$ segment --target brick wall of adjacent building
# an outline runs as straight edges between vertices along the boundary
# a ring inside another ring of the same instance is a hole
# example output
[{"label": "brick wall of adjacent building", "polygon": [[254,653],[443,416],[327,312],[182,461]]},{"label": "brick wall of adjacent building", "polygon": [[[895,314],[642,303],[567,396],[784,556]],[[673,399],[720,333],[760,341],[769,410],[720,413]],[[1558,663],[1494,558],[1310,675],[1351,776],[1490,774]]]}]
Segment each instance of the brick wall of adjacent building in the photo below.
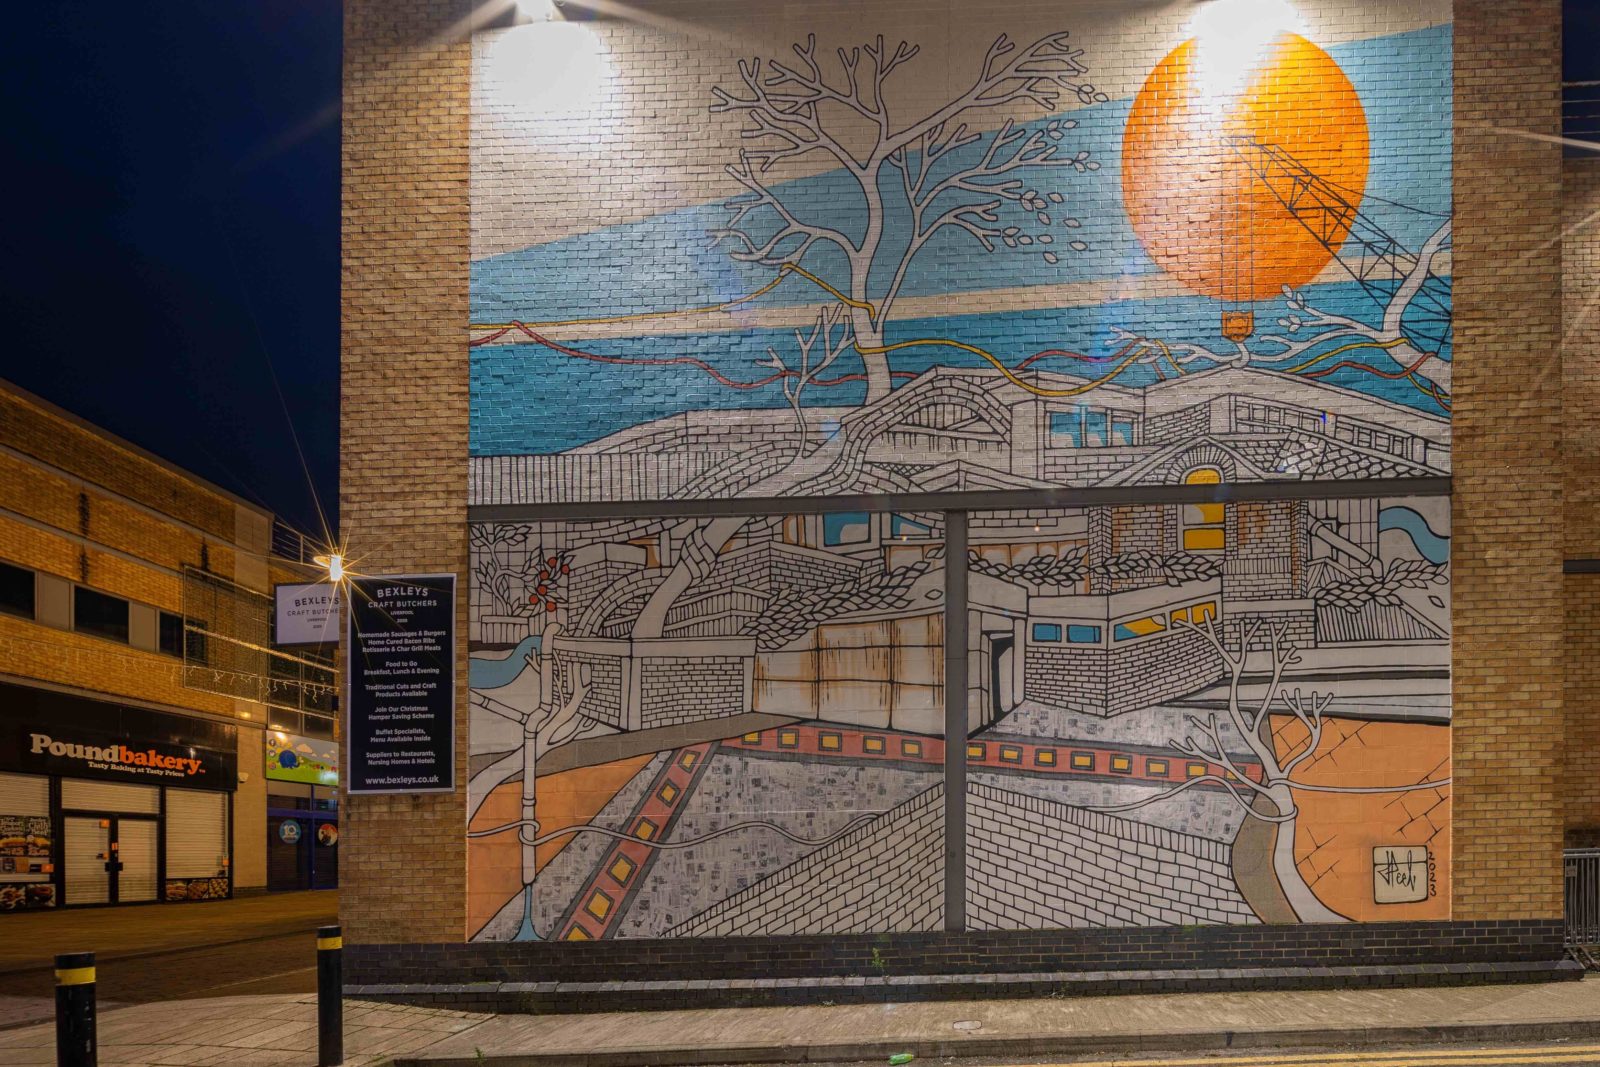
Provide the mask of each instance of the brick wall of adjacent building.
[{"label": "brick wall of adjacent building", "polygon": [[1453,710],[1454,915],[1458,920],[1560,915],[1562,822],[1557,771],[1563,739],[1563,611],[1562,572],[1560,148],[1546,141],[1506,133],[1508,129],[1549,136],[1559,134],[1560,6],[1555,0],[1460,0],[1455,4],[1454,123],[1454,255]]},{"label": "brick wall of adjacent building", "polygon": [[[457,573],[458,632],[463,665],[467,627],[466,566],[468,235],[467,133],[469,56],[466,0],[356,0],[345,5],[342,249],[341,523],[349,554],[368,573]],[[347,798],[342,816],[341,904],[347,939],[360,942],[455,941],[465,938],[465,811],[467,671],[458,670],[457,793]]]},{"label": "brick wall of adjacent building", "polygon": [[[304,580],[268,560],[271,516],[21,390],[0,383],[0,561],[35,572],[37,599],[33,619],[0,612],[0,673],[10,681],[66,690],[90,697],[230,720],[239,726],[239,768],[249,776],[234,795],[234,889],[257,889],[266,885],[265,784],[261,737],[269,719],[264,705],[187,684],[183,659],[158,651],[158,612],[185,616],[184,568],[194,568],[264,594],[272,581]],[[71,599],[76,586],[130,601],[130,640],[122,641],[73,631]],[[263,619],[259,633],[239,635],[264,644],[271,638]]]},{"label": "brick wall of adjacent building", "polygon": [[[1570,560],[1600,560],[1600,428],[1600,218],[1600,159],[1586,155],[1562,161],[1562,269],[1563,329],[1561,351],[1561,402],[1563,465],[1564,556]],[[1567,830],[1573,845],[1600,846],[1600,778],[1589,771],[1587,762],[1600,747],[1600,573],[1573,573],[1564,577],[1567,652],[1564,696],[1567,736],[1562,778]]]}]

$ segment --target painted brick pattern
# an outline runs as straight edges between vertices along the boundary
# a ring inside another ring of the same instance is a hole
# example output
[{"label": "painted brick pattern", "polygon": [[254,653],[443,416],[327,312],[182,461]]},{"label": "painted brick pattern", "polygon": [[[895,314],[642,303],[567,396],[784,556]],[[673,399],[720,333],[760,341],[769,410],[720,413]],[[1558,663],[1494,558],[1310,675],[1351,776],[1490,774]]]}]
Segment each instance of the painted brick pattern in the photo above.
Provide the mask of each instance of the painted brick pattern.
[{"label": "painted brick pattern", "polygon": [[697,938],[760,935],[800,935],[864,931],[907,932],[938,930],[942,921],[943,889],[943,786],[935,786],[850,834],[742,891],[671,931],[672,936]]},{"label": "painted brick pattern", "polygon": [[968,786],[968,919],[974,929],[997,929],[1250,923],[1258,921],[1234,884],[1228,845],[974,782]]},{"label": "painted brick pattern", "polygon": [[641,728],[648,729],[696,721],[709,717],[738,715],[748,711],[746,696],[747,661],[738,657],[696,657],[646,658],[641,662]]}]

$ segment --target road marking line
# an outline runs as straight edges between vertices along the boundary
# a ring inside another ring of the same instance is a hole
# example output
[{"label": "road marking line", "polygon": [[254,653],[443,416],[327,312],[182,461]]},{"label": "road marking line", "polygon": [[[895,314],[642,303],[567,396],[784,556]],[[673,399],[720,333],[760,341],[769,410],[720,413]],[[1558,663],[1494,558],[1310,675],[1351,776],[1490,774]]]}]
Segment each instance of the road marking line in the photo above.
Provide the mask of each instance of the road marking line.
[{"label": "road marking line", "polygon": [[1429,1051],[1407,1052],[1386,1050],[1363,1053],[1323,1054],[1299,1054],[1230,1056],[1221,1054],[1198,1058],[1172,1059],[1127,1059],[1065,1062],[1041,1065],[1037,1067],[1225,1067],[1268,1067],[1335,1063],[1387,1065],[1394,1067],[1475,1067],[1482,1065],[1530,1063],[1569,1063],[1600,1062],[1600,1045],[1543,1047],[1518,1046],[1450,1051]]}]

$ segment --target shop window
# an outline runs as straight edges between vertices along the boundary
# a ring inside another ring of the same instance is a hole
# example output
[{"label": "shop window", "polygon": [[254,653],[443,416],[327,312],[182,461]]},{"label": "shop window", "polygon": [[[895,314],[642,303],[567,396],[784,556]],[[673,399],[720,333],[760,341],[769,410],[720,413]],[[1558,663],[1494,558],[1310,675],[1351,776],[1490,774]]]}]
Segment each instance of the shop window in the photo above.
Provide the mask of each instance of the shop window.
[{"label": "shop window", "polygon": [[1163,615],[1153,615],[1146,617],[1126,620],[1115,625],[1113,631],[1113,641],[1120,642],[1131,640],[1164,632],[1167,628]]},{"label": "shop window", "polygon": [[[1226,546],[1225,519],[1225,504],[1217,502],[1184,505],[1182,509],[1182,549],[1187,552],[1211,552],[1224,550]],[[1215,468],[1205,467],[1189,472],[1184,479],[1184,485],[1216,485],[1221,483],[1221,472]]]},{"label": "shop window", "polygon": [[78,632],[127,643],[129,635],[129,602],[125,599],[82,587],[74,587],[73,629]]},{"label": "shop window", "polygon": [[30,619],[35,618],[35,576],[33,571],[7,563],[0,563],[0,611]]}]

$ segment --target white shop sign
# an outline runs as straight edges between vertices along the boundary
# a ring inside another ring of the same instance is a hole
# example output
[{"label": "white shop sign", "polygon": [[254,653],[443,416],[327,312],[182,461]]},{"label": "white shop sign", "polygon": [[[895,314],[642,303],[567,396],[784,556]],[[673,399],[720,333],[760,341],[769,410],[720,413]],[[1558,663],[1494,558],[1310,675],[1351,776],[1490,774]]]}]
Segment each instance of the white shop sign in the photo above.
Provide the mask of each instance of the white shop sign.
[{"label": "white shop sign", "polygon": [[340,634],[341,598],[339,589],[330,582],[304,584],[281,584],[274,587],[275,600],[273,642],[279,646],[319,645],[337,643]]}]

